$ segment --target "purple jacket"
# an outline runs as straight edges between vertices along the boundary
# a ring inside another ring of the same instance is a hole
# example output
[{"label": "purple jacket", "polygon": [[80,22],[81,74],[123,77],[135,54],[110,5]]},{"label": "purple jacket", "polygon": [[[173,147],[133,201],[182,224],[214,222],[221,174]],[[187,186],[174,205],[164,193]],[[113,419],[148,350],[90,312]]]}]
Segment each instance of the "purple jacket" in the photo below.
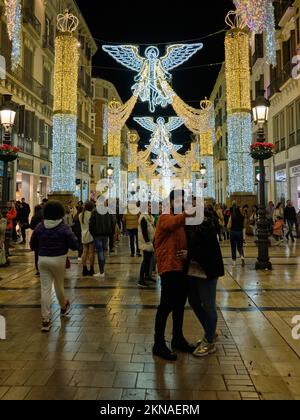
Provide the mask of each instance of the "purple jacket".
[{"label": "purple jacket", "polygon": [[37,226],[33,232],[30,243],[31,250],[38,250],[39,256],[44,257],[42,256],[53,257],[67,255],[69,249],[73,250],[77,250],[79,246],[78,241],[76,237],[69,226],[68,226],[62,221],[49,221],[45,220]]}]

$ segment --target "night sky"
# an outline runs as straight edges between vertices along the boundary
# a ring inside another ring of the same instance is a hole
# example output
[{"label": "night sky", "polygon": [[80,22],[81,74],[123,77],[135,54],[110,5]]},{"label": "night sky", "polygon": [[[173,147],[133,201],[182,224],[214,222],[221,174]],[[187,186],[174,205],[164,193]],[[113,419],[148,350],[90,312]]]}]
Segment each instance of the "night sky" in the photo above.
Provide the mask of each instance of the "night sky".
[{"label": "night sky", "polygon": [[[199,103],[205,96],[209,97],[221,66],[199,67],[204,65],[224,62],[224,32],[207,38],[208,35],[226,28],[224,19],[228,11],[234,9],[232,1],[228,0],[183,1],[181,6],[174,2],[160,1],[110,1],[101,2],[100,7],[95,8],[95,1],[89,0],[76,0],[98,45],[99,49],[93,60],[93,75],[111,81],[116,87],[123,101],[127,100],[132,96],[131,89],[133,79],[136,74],[116,62],[100,48],[105,43],[113,43],[141,45],[141,54],[147,46],[141,44],[160,44],[161,55],[164,55],[166,45],[173,43],[190,42],[202,42],[205,46],[195,56],[181,66],[171,71],[173,76],[173,88],[180,97],[190,105],[199,108]],[[184,128],[179,128],[172,136],[172,142],[188,147],[190,139],[190,133]],[[148,144],[150,133],[141,128],[130,119],[127,124],[131,128],[138,129],[142,142]],[[133,116],[151,116],[147,105],[138,102],[134,110]],[[167,108],[157,108],[154,117],[175,115],[171,106]]]}]

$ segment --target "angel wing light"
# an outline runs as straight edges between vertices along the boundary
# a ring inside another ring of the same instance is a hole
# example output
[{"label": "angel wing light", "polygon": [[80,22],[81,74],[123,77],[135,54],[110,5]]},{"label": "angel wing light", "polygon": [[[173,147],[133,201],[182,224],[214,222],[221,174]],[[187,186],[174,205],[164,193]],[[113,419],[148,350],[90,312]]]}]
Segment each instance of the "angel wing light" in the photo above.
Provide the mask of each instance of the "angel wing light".
[{"label": "angel wing light", "polygon": [[140,98],[142,102],[148,102],[150,111],[154,113],[157,106],[165,107],[172,102],[172,96],[167,88],[166,83],[171,81],[172,77],[169,71],[179,66],[186,61],[204,46],[201,42],[196,44],[178,44],[172,45],[167,48],[166,55],[161,58],[159,49],[155,46],[148,47],[145,52],[145,57],[140,56],[139,48],[133,45],[123,45],[113,46],[105,45],[101,48],[119,63],[132,70],[138,73],[134,79],[135,83],[132,88],[134,95]]}]

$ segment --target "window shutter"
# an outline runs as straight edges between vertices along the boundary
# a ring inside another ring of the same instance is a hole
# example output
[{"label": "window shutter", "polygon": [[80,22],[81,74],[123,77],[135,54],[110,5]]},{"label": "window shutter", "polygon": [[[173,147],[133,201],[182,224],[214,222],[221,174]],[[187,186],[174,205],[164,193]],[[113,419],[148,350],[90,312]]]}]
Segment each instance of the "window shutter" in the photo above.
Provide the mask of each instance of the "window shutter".
[{"label": "window shutter", "polygon": [[45,141],[44,140],[44,132],[45,134],[44,125],[45,124],[44,120],[40,120],[39,123],[39,145],[44,145]]},{"label": "window shutter", "polygon": [[49,135],[48,140],[48,148],[52,150],[53,146],[53,130],[52,126],[49,126],[49,132],[48,130]]},{"label": "window shutter", "polygon": [[25,106],[21,105],[20,107],[19,105],[18,116],[18,124],[17,128],[18,134],[23,135],[25,134]]},{"label": "window shutter", "polygon": [[39,136],[39,118],[36,116],[34,116],[34,125],[33,136],[33,140],[34,142],[38,142]]}]

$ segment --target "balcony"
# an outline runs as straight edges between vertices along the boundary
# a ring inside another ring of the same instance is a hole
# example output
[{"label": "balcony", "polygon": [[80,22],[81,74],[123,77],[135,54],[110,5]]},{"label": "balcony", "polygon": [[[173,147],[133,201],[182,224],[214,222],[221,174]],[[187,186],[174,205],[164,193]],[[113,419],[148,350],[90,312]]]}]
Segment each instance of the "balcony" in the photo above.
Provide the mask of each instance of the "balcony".
[{"label": "balcony", "polygon": [[26,9],[23,9],[23,22],[28,24],[31,25],[31,26],[39,37],[41,36],[41,24],[39,20],[37,18],[32,10],[28,8],[24,8]]},{"label": "balcony", "polygon": [[53,109],[54,99],[53,95],[50,94],[48,90],[44,89],[42,91],[42,99],[45,105],[52,109]]},{"label": "balcony", "polygon": [[20,150],[21,151],[25,153],[32,154],[33,154],[33,142],[30,140],[25,138],[19,137],[18,138],[18,146],[17,146]]},{"label": "balcony", "polygon": [[54,38],[51,37],[47,35],[44,35],[43,40],[43,48],[45,49],[49,49],[54,55],[55,47],[54,42]]},{"label": "balcony", "polygon": [[78,87],[83,90],[88,97],[93,98],[93,91],[92,87],[91,80],[87,81],[84,81],[82,77],[79,77],[78,82]]},{"label": "balcony", "polygon": [[292,76],[293,65],[292,62],[288,62],[283,69],[281,69],[280,73],[277,75],[276,79],[273,80],[267,89],[268,97],[269,98],[270,98],[275,94],[281,92],[281,88]]},{"label": "balcony", "polygon": [[80,131],[87,136],[94,140],[95,140],[95,135],[92,129],[86,125],[86,124],[81,121],[78,121],[78,130]]},{"label": "balcony", "polygon": [[40,98],[42,98],[42,90],[43,88],[41,84],[33,78],[30,74],[26,73],[26,72],[22,67],[18,66],[16,70],[12,71],[11,72],[12,75],[32,92]]},{"label": "balcony", "polygon": [[89,166],[86,162],[82,161],[77,161],[76,167],[77,171],[82,172],[88,174],[89,174]]}]

